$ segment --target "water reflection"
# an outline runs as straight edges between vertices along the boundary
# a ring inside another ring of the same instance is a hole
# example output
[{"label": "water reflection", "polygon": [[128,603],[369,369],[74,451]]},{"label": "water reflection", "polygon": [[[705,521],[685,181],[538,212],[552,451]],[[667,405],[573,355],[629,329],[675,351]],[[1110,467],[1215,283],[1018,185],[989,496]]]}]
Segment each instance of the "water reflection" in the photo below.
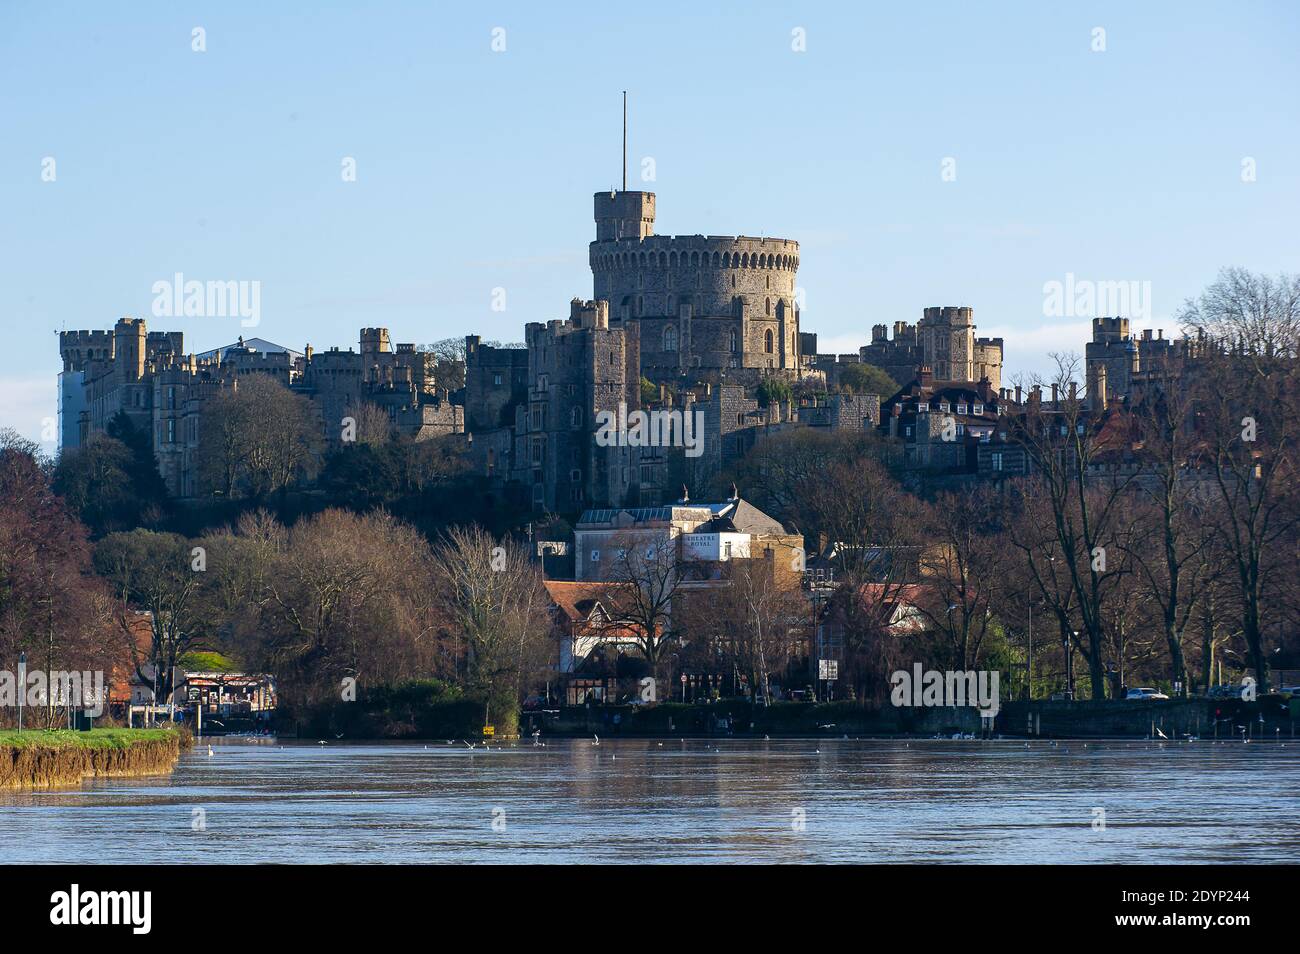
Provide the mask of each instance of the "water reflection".
[{"label": "water reflection", "polygon": [[[0,795],[0,828],[19,836],[0,840],[0,862],[156,863],[305,862],[914,862],[1292,862],[1300,845],[1296,792],[1300,777],[1300,744],[1082,742],[795,740],[692,740],[554,740],[471,750],[463,744],[319,744],[216,740],[212,758],[196,747],[167,779],[87,782],[80,791]],[[1105,831],[1092,827],[1096,807],[1105,808]],[[193,831],[198,807],[207,830]]]}]

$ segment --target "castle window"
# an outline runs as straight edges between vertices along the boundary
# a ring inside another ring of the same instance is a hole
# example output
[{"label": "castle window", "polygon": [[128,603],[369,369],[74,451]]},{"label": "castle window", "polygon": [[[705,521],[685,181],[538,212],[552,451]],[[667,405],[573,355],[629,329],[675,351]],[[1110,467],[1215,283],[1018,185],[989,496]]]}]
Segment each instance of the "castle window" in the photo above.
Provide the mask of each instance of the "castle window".
[{"label": "castle window", "polygon": [[636,304],[636,314],[639,318],[643,313],[644,305],[642,296],[638,296]]},{"label": "castle window", "polygon": [[674,310],[674,297],[670,295],[667,300],[667,308],[666,310],[669,315],[673,314]]},{"label": "castle window", "polygon": [[771,312],[771,301],[770,297],[765,299],[765,314],[770,316]]},{"label": "castle window", "polygon": [[493,383],[496,386],[500,386],[502,383],[502,374],[498,373],[494,374]]},{"label": "castle window", "polygon": [[769,354],[774,353],[774,337],[772,332],[769,328],[765,333],[764,337],[765,345],[765,352]]},{"label": "castle window", "polygon": [[735,354],[738,350],[738,335],[736,330],[733,329],[729,331],[729,351]]},{"label": "castle window", "polygon": [[581,406],[574,406],[571,411],[571,425],[574,427],[580,427],[582,423],[583,411]]},{"label": "castle window", "polygon": [[667,352],[675,352],[678,348],[678,337],[676,328],[671,325],[664,329],[663,342],[663,350]]},{"label": "castle window", "polygon": [[742,412],[736,415],[737,420],[736,422],[738,426],[744,426],[744,413]]},{"label": "castle window", "polygon": [[992,469],[996,471],[1001,471],[1003,468],[1003,454],[1000,452],[994,452],[991,456]]}]

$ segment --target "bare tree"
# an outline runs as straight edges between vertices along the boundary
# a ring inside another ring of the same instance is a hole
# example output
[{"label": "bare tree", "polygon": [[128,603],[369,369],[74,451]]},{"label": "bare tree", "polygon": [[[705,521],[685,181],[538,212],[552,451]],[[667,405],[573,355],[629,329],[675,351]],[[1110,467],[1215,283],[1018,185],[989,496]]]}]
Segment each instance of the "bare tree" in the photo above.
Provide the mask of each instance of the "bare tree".
[{"label": "bare tree", "polygon": [[610,594],[611,611],[617,622],[633,634],[639,649],[657,680],[660,675],[660,665],[668,649],[680,640],[681,634],[674,620],[674,609],[683,581],[684,567],[678,552],[677,542],[664,533],[650,537],[631,533],[616,535],[611,544],[616,555],[609,575],[616,585]]},{"label": "bare tree", "polygon": [[[33,653],[34,660],[41,660],[47,673],[60,669],[109,671],[126,663],[125,646],[112,636],[113,602],[107,586],[93,575],[86,530],[50,487],[50,468],[35,445],[5,431],[0,431],[0,655],[12,668],[20,652]],[[47,724],[56,724],[56,698],[47,692],[44,716]]]},{"label": "bare tree", "polygon": [[[151,685],[157,689],[156,699],[167,699],[176,687],[174,680],[179,659],[188,652],[206,647],[206,639],[210,632],[198,595],[203,581],[202,573],[197,570],[191,543],[179,535],[138,529],[130,532],[110,534],[96,545],[94,560],[97,571],[109,581],[122,603],[118,616],[119,626],[130,647],[136,677],[142,685]],[[131,615],[133,609],[148,612],[152,636],[147,651],[142,654],[136,647]]]},{"label": "bare tree", "polygon": [[1297,506],[1296,435],[1300,433],[1300,388],[1292,359],[1270,359],[1213,349],[1197,360],[1192,387],[1196,388],[1198,452],[1196,463],[1207,472],[1216,492],[1214,506],[1208,509],[1222,549],[1233,568],[1247,651],[1261,689],[1268,686],[1267,657],[1263,643],[1268,592],[1274,577],[1292,562],[1285,544],[1293,539],[1300,513]]},{"label": "bare tree", "polygon": [[1206,288],[1198,298],[1188,300],[1177,317],[1188,336],[1203,334],[1219,347],[1246,355],[1267,359],[1300,357],[1300,275],[1280,274],[1275,278],[1236,267],[1221,269],[1216,281]]},{"label": "bare tree", "polygon": [[771,700],[771,677],[785,673],[806,638],[810,606],[798,587],[796,579],[779,571],[774,558],[734,559],[726,562],[723,580],[717,585],[691,594],[691,614],[702,637],[711,640],[719,651],[750,677],[752,686],[761,690],[765,705]]},{"label": "bare tree", "polygon": [[228,498],[243,494],[256,501],[278,492],[282,493],[300,479],[313,473],[318,462],[321,429],[316,409],[307,398],[295,393],[265,375],[252,375],[236,380],[232,386],[215,394],[206,405],[197,458],[198,471],[207,488]]},{"label": "bare tree", "polygon": [[1194,408],[1187,391],[1172,377],[1167,377],[1145,395],[1132,412],[1146,467],[1134,486],[1138,497],[1129,526],[1140,528],[1124,545],[1146,586],[1146,592],[1155,602],[1168,652],[1171,682],[1185,695],[1189,688],[1183,636],[1196,603],[1196,592],[1209,567],[1205,558],[1210,547],[1212,523],[1206,519],[1206,500],[1199,472],[1188,467],[1196,448]]},{"label": "bare tree", "polygon": [[[1092,413],[1074,387],[1080,362],[1077,355],[1056,354],[1057,372],[1050,384],[1057,400],[1042,401],[1043,382],[1037,382],[1015,431],[1015,439],[1025,447],[1034,469],[1027,492],[1043,502],[1051,533],[1045,541],[1039,528],[1022,526],[1031,533],[1018,544],[1027,555],[1039,550],[1058,559],[1085,637],[1081,648],[1088,664],[1092,698],[1105,698],[1105,680],[1103,660],[1104,608],[1108,577],[1107,565],[1116,545],[1116,509],[1136,474],[1131,461],[1125,457],[1126,435],[1106,431],[1106,416]],[[1050,583],[1040,567],[1035,575],[1045,598],[1054,601],[1064,640],[1072,633],[1053,568]]]},{"label": "bare tree", "polygon": [[1001,604],[1010,555],[999,535],[1003,515],[1002,502],[993,490],[980,489],[940,494],[928,510],[926,529],[927,542],[920,560],[925,596],[917,605],[928,619],[930,629],[946,638],[953,666],[964,671],[974,666],[992,626],[996,626],[995,613]]},{"label": "bare tree", "polygon": [[478,526],[451,529],[433,550],[434,578],[446,620],[464,640],[468,688],[483,698],[485,724],[503,725],[510,731],[517,724],[518,706],[528,676],[539,669],[549,650],[552,623],[539,572],[522,545],[506,540],[498,541]]},{"label": "bare tree", "polygon": [[884,693],[898,643],[894,633],[897,613],[909,600],[912,584],[916,583],[926,513],[924,504],[903,489],[877,460],[860,456],[830,461],[800,485],[809,531],[819,540],[824,540],[835,572],[835,591],[828,605],[828,625],[843,635],[847,674],[860,698],[877,697]]}]

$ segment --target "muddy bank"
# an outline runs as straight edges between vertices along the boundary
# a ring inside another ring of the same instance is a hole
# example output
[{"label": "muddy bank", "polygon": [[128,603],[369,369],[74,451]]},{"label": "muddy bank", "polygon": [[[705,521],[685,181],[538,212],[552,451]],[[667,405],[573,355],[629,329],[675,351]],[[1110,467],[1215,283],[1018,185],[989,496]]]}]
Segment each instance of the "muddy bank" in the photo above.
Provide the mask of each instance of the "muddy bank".
[{"label": "muddy bank", "polygon": [[77,787],[87,777],[137,777],[170,773],[181,753],[194,744],[188,733],[167,729],[136,730],[102,729],[88,732],[57,731],[5,732],[0,734],[0,790]]}]

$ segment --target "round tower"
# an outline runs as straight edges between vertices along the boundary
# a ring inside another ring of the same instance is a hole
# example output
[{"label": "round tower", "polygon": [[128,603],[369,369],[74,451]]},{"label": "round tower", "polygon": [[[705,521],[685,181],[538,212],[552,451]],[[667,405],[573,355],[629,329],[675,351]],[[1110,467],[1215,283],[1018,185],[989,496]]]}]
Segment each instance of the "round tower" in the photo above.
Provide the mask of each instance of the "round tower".
[{"label": "round tower", "polygon": [[597,237],[588,250],[593,274],[593,298],[609,301],[611,321],[639,324],[642,363],[653,379],[689,369],[798,369],[798,309],[795,299],[799,254],[798,243],[787,239],[738,236],[654,236],[654,193],[601,192],[595,195]]}]

